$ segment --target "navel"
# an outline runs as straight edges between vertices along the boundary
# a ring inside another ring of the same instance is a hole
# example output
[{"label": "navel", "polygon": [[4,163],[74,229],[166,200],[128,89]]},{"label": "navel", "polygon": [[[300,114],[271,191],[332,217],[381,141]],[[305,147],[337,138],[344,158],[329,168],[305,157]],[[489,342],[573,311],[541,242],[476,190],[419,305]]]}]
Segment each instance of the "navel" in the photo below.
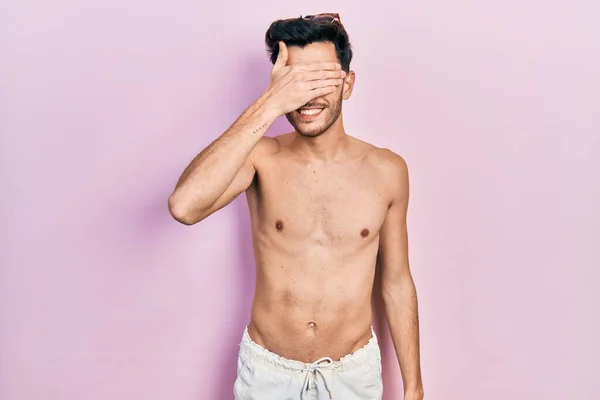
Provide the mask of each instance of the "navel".
[{"label": "navel", "polygon": [[360,233],[360,235],[364,238],[366,238],[370,233],[370,232],[367,228],[363,229]]},{"label": "navel", "polygon": [[314,331],[317,327],[316,323],[311,321],[307,324],[307,328]]},{"label": "navel", "polygon": [[275,226],[278,231],[282,231],[283,229],[283,222],[281,220],[277,220],[275,224]]}]

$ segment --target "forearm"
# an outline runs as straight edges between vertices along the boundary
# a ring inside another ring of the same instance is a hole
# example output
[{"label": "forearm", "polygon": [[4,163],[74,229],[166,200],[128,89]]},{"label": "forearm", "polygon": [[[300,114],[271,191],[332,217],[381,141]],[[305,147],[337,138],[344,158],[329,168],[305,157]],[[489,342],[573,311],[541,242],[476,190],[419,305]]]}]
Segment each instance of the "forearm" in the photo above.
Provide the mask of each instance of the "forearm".
[{"label": "forearm", "polygon": [[418,304],[415,285],[411,277],[407,276],[400,282],[389,284],[383,286],[383,296],[386,315],[401,371],[405,393],[413,395],[418,399],[423,394],[420,364],[420,350]]},{"label": "forearm", "polygon": [[224,193],[236,176],[246,161],[253,149],[278,116],[271,107],[266,96],[261,96],[233,123],[231,127],[195,157],[182,173],[170,198],[170,203],[177,204],[178,208],[185,210],[195,208],[208,208]]}]

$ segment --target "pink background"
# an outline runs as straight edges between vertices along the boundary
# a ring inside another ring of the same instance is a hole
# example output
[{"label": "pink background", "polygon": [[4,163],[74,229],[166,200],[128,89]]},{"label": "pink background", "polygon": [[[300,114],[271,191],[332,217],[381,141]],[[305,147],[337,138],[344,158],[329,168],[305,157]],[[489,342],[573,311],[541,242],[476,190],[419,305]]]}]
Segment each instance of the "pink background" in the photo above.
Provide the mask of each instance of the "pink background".
[{"label": "pink background", "polygon": [[[270,67],[263,46],[263,34],[273,18],[339,11],[355,45],[357,82],[353,98],[343,106],[348,133],[403,154],[411,170],[412,195],[409,213],[411,259],[420,298],[423,370],[427,399],[451,400],[562,399],[599,400],[598,370],[600,237],[600,5],[594,0],[366,2],[332,1],[320,9],[294,2],[258,0],[247,2],[100,0],[8,0],[0,12],[0,116],[1,242],[0,263],[0,396],[1,400],[75,399],[97,400],[230,399],[238,344],[249,314],[255,278],[244,198],[191,229],[172,221],[165,200],[186,163],[227,127],[266,86]],[[385,377],[388,399],[400,398],[400,373],[388,342]],[[270,133],[289,129],[282,118]]]}]

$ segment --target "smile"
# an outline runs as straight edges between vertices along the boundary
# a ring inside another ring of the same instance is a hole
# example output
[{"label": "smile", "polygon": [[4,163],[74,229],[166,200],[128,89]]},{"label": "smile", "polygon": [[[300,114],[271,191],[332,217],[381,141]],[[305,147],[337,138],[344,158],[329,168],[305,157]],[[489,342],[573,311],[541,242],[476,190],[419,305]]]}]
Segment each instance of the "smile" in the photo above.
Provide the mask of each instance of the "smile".
[{"label": "smile", "polygon": [[298,112],[303,115],[316,115],[322,112],[323,109],[302,109]]}]

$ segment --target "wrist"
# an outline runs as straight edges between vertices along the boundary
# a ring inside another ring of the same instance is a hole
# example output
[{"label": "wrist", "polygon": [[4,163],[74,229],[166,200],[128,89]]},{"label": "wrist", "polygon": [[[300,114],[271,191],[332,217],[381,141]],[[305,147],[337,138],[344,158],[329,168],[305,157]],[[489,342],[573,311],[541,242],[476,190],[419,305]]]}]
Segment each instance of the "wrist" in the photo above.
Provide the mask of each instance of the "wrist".
[{"label": "wrist", "polygon": [[404,390],[404,400],[422,400],[424,396],[423,386],[415,386],[413,387],[409,387]]},{"label": "wrist", "polygon": [[260,108],[265,117],[273,121],[283,114],[277,107],[275,103],[273,102],[271,94],[268,92],[264,92],[259,99]]}]

